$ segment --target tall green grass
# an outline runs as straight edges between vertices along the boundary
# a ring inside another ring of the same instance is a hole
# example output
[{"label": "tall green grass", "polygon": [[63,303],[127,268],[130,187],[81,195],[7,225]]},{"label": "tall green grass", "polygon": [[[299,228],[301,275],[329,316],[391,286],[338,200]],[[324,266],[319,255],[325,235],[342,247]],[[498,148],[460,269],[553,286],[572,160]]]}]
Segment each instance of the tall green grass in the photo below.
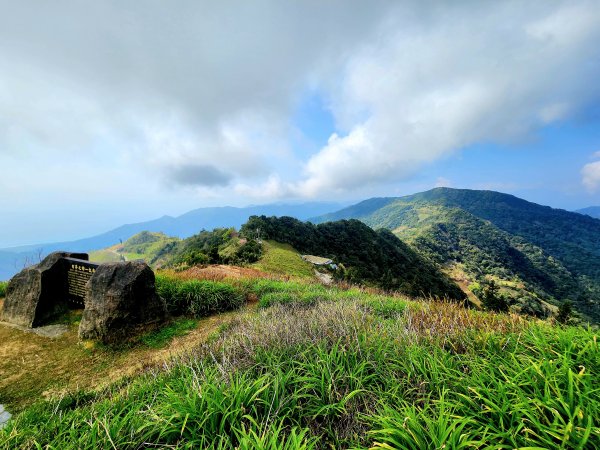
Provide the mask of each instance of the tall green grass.
[{"label": "tall green grass", "polygon": [[182,280],[165,275],[156,274],[156,292],[165,300],[169,313],[177,315],[189,315],[193,317],[204,317],[212,314],[236,309],[241,307],[245,302],[245,297],[242,291],[228,283],[203,280]]},{"label": "tall green grass", "polygon": [[507,315],[475,314],[454,304],[430,303],[415,307],[399,299],[365,295],[359,298],[318,302],[309,307],[302,304],[275,305],[246,314],[209,343],[198,348],[194,356],[173,362],[167,370],[152,373],[97,395],[92,401],[83,395],[81,404],[46,402],[27,410],[0,432],[0,448],[135,448],[157,446],[176,448],[257,448],[261,449],[364,448],[409,449],[465,448],[488,449],[536,448],[592,449],[600,447],[600,389],[599,384],[600,356],[596,334],[591,330],[531,323]]}]

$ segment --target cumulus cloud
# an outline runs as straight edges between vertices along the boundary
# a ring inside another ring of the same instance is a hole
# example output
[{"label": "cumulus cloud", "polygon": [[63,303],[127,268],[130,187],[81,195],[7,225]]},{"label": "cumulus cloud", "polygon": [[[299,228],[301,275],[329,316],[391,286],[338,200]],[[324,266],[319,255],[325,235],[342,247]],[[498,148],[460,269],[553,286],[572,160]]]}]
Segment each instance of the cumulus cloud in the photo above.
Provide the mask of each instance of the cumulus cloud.
[{"label": "cumulus cloud", "polygon": [[296,186],[300,192],[310,196],[323,189],[342,190],[386,180],[399,180],[426,164],[471,144],[483,141],[504,142],[522,138],[546,124],[560,120],[598,99],[600,88],[594,80],[599,76],[600,7],[594,2],[551,3],[519,3],[511,2],[471,4],[463,3],[435,7],[427,17],[415,17],[415,10],[401,10],[382,28],[379,39],[366,45],[349,60],[345,67],[340,88],[333,91],[333,111],[341,127],[349,130],[343,136],[333,135],[325,147],[308,161],[305,167],[306,179]]},{"label": "cumulus cloud", "polygon": [[592,192],[596,192],[600,187],[600,161],[596,161],[591,163],[586,164],[582,169],[582,181],[584,185],[588,190]]}]

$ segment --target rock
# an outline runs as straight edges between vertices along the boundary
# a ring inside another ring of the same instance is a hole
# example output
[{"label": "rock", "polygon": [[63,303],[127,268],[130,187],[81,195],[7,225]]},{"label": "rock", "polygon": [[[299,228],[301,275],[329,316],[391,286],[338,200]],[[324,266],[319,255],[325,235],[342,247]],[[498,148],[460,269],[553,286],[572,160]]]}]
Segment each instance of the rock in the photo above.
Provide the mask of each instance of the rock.
[{"label": "rock", "polygon": [[0,406],[0,429],[1,429],[5,426],[12,416],[9,412],[5,410],[3,405],[1,403]]},{"label": "rock", "polygon": [[3,311],[3,321],[26,327],[38,327],[67,308],[67,296],[68,288],[64,258],[67,257],[88,260],[88,255],[84,253],[53,252],[36,265],[25,268],[10,280],[7,287]]},{"label": "rock", "polygon": [[85,307],[79,330],[79,338],[84,339],[98,340],[106,343],[115,343],[127,337],[137,326],[163,322],[167,315],[165,302],[156,294],[154,273],[147,264],[142,261],[130,261],[101,264],[86,284],[86,294]]}]

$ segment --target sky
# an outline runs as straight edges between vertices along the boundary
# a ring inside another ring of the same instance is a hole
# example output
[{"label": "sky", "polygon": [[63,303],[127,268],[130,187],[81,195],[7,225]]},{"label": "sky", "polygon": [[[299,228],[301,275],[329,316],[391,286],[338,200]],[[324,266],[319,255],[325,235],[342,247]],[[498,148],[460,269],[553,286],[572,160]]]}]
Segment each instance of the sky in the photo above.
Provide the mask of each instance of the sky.
[{"label": "sky", "polygon": [[121,225],[186,212],[197,207],[323,200],[350,202],[372,197],[406,195],[440,186],[498,190],[546,205],[572,210],[600,203],[600,0],[532,1],[284,1],[60,1],[0,1],[0,247],[73,239],[93,235]]}]

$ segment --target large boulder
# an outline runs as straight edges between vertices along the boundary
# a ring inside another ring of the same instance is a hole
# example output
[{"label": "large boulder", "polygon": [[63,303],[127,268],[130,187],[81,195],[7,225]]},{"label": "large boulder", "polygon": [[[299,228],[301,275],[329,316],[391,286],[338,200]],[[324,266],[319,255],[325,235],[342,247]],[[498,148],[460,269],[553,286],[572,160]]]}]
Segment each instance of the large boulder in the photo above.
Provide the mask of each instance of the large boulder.
[{"label": "large boulder", "polygon": [[128,337],[132,331],[141,326],[163,322],[167,315],[165,302],[156,294],[154,273],[147,264],[142,261],[108,263],[100,265],[87,283],[86,290],[85,308],[79,329],[79,338],[84,339],[97,340],[106,343],[115,343]]},{"label": "large boulder", "polygon": [[36,327],[42,325],[56,315],[67,309],[68,289],[65,260],[66,257],[88,260],[88,255],[84,253],[53,252],[36,265],[25,268],[10,280],[7,287],[2,318],[5,321],[26,327]]}]

